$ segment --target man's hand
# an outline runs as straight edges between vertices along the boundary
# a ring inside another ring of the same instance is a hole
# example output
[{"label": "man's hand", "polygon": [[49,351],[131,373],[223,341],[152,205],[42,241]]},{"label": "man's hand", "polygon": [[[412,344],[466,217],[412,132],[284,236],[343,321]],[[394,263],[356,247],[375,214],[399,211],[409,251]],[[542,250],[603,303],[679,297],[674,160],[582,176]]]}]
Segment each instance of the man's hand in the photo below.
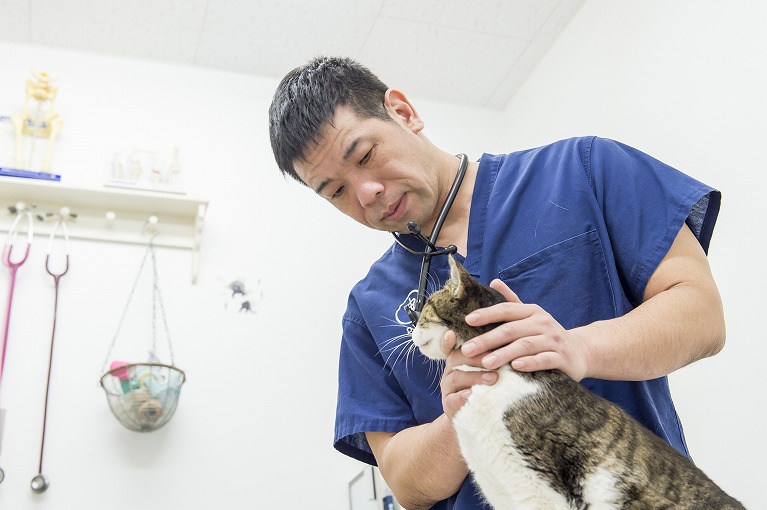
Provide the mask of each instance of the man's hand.
[{"label": "man's hand", "polygon": [[584,344],[573,334],[566,330],[548,313],[539,306],[531,304],[523,304],[505,283],[497,279],[489,285],[502,293],[508,302],[477,310],[468,315],[466,320],[469,325],[480,326],[495,323],[501,323],[498,327],[467,342],[461,348],[463,355],[472,359],[481,358],[481,366],[490,369],[495,369],[509,362],[515,370],[529,372],[557,368],[578,382],[588,373],[588,359]]}]

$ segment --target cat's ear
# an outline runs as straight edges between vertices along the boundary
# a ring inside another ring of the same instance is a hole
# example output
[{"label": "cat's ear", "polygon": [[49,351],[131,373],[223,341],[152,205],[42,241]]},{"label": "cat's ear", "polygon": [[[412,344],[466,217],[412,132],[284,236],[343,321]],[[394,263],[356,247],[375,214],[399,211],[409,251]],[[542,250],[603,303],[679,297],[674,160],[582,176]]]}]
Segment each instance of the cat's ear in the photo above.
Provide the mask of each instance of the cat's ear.
[{"label": "cat's ear", "polygon": [[452,297],[458,299],[462,299],[465,294],[464,280],[461,273],[466,271],[457,263],[452,255],[448,255],[448,260],[450,268],[450,285]]}]

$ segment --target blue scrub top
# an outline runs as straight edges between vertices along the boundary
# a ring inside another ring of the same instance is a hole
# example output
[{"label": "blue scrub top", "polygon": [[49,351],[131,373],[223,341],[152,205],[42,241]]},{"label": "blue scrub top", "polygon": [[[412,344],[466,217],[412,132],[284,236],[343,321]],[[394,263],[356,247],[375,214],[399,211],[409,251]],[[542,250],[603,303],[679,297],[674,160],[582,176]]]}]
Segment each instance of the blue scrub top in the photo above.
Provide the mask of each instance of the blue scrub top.
[{"label": "blue scrub top", "polygon": [[[719,192],[635,149],[611,140],[584,136],[533,149],[504,155],[482,155],[473,193],[466,258],[456,257],[476,279],[486,284],[496,277],[502,279],[524,302],[538,304],[567,329],[621,316],[640,304],[648,280],[686,221],[706,252],[721,203]],[[370,464],[376,463],[363,433],[372,431],[395,432],[432,421],[443,413],[439,386],[440,366],[422,356],[409,341],[412,327],[404,309],[415,300],[421,260],[394,243],[352,290],[343,322],[334,446],[343,453]],[[684,454],[688,455],[683,431],[671,398],[666,377],[637,382],[584,379],[582,385],[620,406]],[[432,508],[440,509],[485,509],[469,476],[458,494]],[[446,257],[435,257],[431,266],[429,292],[439,289],[450,277]]]}]

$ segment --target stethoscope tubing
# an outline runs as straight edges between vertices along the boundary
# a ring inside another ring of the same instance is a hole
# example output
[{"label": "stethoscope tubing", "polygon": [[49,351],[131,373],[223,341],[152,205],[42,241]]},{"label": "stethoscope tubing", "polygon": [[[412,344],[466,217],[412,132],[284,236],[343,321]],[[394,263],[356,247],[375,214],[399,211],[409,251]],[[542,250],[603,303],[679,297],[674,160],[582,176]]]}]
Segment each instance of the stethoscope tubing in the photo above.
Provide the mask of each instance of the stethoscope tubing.
[{"label": "stethoscope tubing", "polygon": [[468,163],[468,158],[466,154],[459,154],[460,161],[459,170],[449,192],[448,196],[445,203],[440,211],[434,228],[430,237],[431,244],[434,245],[441,230],[443,224],[450,210],[462,183]]},{"label": "stethoscope tubing", "polygon": [[[16,278],[17,271],[26,261],[29,255],[33,237],[33,223],[31,211],[23,211],[18,213],[7,233],[7,239],[2,251],[2,264],[9,268],[10,274],[10,278],[8,295],[5,318],[5,323],[3,335],[2,352],[0,356],[0,386],[2,386],[2,380],[7,349],[7,344],[10,325],[10,321]],[[15,240],[17,236],[17,230],[23,217],[27,217],[27,239],[26,246],[23,257],[17,261],[13,262],[13,248]],[[1,484],[5,477],[4,471],[0,467],[0,482]]]},{"label": "stethoscope tubing", "polygon": [[[57,319],[57,314],[59,295],[59,285],[60,279],[69,271],[69,238],[67,226],[64,220],[60,219],[52,231],[49,239],[48,250],[46,257],[46,271],[54,278],[54,302],[52,330],[50,344],[49,357],[42,428],[38,474],[32,479],[31,486],[32,490],[37,493],[44,492],[48,487],[49,481],[43,474],[43,462],[47,423],[48,404],[49,398],[52,366]],[[53,241],[60,227],[64,238],[65,248],[65,262],[64,269],[60,272],[54,272],[51,268],[51,257],[53,246]]]},{"label": "stethoscope tubing", "polygon": [[450,210],[462,183],[468,164],[468,158],[466,154],[459,154],[460,163],[458,172],[440,212],[428,240],[422,233],[414,221],[408,222],[408,228],[412,234],[416,235],[426,246],[423,252],[416,252],[401,242],[396,232],[392,232],[396,242],[407,251],[413,254],[423,256],[415,307],[406,309],[414,326],[426,300],[426,289],[432,256],[457,252],[457,249],[453,244],[439,250],[435,245],[443,224]]},{"label": "stethoscope tubing", "polygon": [[[2,349],[2,355],[0,358],[0,384],[1,386],[7,349],[7,344],[10,327],[10,320],[15,287],[17,271],[26,261],[29,255],[33,237],[33,225],[31,212],[27,211],[18,214],[9,229],[6,242],[3,248],[2,259],[3,265],[9,268],[10,276],[8,295],[5,318]],[[19,261],[13,261],[13,249],[18,227],[21,220],[25,215],[28,219],[27,236],[27,241],[23,256]]]}]

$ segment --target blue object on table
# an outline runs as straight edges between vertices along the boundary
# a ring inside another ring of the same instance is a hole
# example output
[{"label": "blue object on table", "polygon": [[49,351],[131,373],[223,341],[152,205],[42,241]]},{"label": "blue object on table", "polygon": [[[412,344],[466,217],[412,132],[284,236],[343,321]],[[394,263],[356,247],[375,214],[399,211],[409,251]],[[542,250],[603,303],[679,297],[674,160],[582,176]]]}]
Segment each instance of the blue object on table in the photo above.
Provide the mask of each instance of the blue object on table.
[{"label": "blue object on table", "polygon": [[0,176],[18,177],[54,181],[61,181],[61,175],[45,172],[39,172],[12,168],[0,167]]}]

